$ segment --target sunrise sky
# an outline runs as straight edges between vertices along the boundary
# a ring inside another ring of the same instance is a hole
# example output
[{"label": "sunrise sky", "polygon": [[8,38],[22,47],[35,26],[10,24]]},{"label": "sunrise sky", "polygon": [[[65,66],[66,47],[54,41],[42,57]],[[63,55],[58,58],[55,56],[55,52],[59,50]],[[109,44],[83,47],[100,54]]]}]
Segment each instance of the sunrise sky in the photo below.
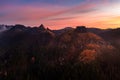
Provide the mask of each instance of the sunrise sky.
[{"label": "sunrise sky", "polygon": [[0,24],[6,24],[10,25],[19,24],[23,24],[27,26],[38,26],[41,24],[43,24],[48,27],[52,29],[58,29],[71,26],[74,27],[80,25],[84,25],[89,27],[108,28],[113,28],[120,27],[120,0],[0,0]]}]

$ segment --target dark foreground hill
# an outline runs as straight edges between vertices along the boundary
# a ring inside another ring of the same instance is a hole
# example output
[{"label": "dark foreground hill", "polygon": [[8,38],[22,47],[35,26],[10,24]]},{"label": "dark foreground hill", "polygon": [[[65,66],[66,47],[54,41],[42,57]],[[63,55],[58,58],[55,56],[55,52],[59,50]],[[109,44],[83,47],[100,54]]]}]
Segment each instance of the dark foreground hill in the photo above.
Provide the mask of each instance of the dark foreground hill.
[{"label": "dark foreground hill", "polygon": [[94,33],[90,32],[85,26],[79,26],[75,29],[71,28],[66,28],[65,31],[54,31],[44,27],[44,25],[39,25],[41,26],[32,28],[30,27],[26,27],[23,25],[16,25],[14,26],[10,26],[5,28],[0,34],[0,79],[3,80],[118,80],[120,79],[119,75],[120,75],[119,69],[120,71],[119,56],[118,51],[115,46],[112,45],[108,42],[107,42],[105,38],[102,38]]}]

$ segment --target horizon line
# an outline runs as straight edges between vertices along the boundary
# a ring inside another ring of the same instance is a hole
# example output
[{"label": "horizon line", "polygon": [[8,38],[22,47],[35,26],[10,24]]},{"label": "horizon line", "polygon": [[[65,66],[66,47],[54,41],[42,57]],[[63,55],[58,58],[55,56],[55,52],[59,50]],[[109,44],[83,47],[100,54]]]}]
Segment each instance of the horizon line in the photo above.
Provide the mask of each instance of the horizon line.
[{"label": "horizon line", "polygon": [[[68,27],[75,28],[78,26],[85,26],[87,28],[95,28],[104,30],[109,29],[116,29],[120,28],[120,27],[109,27],[105,28],[95,27],[94,25],[94,27],[82,25],[78,25],[76,26],[63,26],[62,28],[54,29],[50,28],[50,25],[49,27],[47,26],[43,26],[46,28],[53,29],[51,30],[56,30],[63,29]],[[19,24],[0,24],[1,27],[1,25],[8,26],[13,26],[18,25],[22,25],[26,27],[32,27],[30,28],[39,27],[41,24],[38,26],[34,25],[36,26],[24,25],[26,24],[21,24],[17,23]],[[43,25],[44,25],[44,24],[43,23]]]}]

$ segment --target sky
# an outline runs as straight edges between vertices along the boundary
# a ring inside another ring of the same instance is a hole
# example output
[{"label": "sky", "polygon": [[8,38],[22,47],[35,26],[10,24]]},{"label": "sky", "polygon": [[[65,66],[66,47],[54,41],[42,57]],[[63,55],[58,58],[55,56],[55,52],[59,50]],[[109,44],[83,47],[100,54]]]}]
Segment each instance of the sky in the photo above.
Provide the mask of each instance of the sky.
[{"label": "sky", "polygon": [[50,28],[53,29],[60,29],[66,27],[84,26],[91,27],[95,27],[104,29],[109,28],[115,28],[120,27],[120,0],[0,0],[0,24],[14,25],[15,24],[21,24],[34,27],[35,26],[39,26],[40,24],[44,24],[45,26]]}]

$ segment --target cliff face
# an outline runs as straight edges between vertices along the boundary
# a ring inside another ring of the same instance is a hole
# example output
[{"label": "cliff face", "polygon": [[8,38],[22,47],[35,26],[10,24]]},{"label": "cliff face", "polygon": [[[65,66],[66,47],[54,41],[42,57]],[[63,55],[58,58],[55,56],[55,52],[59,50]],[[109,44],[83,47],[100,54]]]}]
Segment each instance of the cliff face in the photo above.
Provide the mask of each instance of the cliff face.
[{"label": "cliff face", "polygon": [[[36,50],[37,55],[41,55],[46,54],[46,56],[44,56],[46,63],[51,62],[57,63],[54,61],[58,60],[59,62],[59,58],[62,59],[60,58],[64,59],[64,62],[70,61],[74,61],[76,60],[86,62],[90,62],[95,60],[97,54],[101,52],[100,51],[103,47],[107,49],[108,49],[108,45],[102,38],[98,36],[93,33],[87,32],[87,30],[85,26],[79,26],[75,28],[77,29],[67,31],[63,33],[60,35],[55,35],[51,30],[45,29],[45,28],[42,24],[40,27],[32,28],[26,28],[25,26],[21,25],[17,25],[15,26],[6,32],[5,31],[5,35],[1,38],[1,44],[4,46],[10,47],[11,44],[14,48],[16,45],[19,49],[20,46],[22,46],[22,50],[27,51],[29,52],[29,48],[32,51]],[[10,52],[13,48],[10,48]],[[50,58],[50,60],[46,60],[46,59]],[[32,52],[31,54],[33,54]],[[51,56],[53,57],[50,57]]]},{"label": "cliff face", "polygon": [[78,62],[81,61],[87,63],[91,62],[96,60],[97,55],[102,53],[103,48],[107,50],[111,50],[113,49],[108,47],[112,46],[111,47],[113,46],[107,44],[102,38],[93,33],[89,32],[86,31],[88,30],[84,27],[77,27],[76,29],[65,32],[62,34],[58,36],[56,36],[55,40],[49,44],[50,50],[52,50],[57,49],[58,51],[56,52],[59,52],[55,55],[60,55],[58,59],[61,58],[65,60],[63,61],[73,61],[73,62],[77,60]]}]

